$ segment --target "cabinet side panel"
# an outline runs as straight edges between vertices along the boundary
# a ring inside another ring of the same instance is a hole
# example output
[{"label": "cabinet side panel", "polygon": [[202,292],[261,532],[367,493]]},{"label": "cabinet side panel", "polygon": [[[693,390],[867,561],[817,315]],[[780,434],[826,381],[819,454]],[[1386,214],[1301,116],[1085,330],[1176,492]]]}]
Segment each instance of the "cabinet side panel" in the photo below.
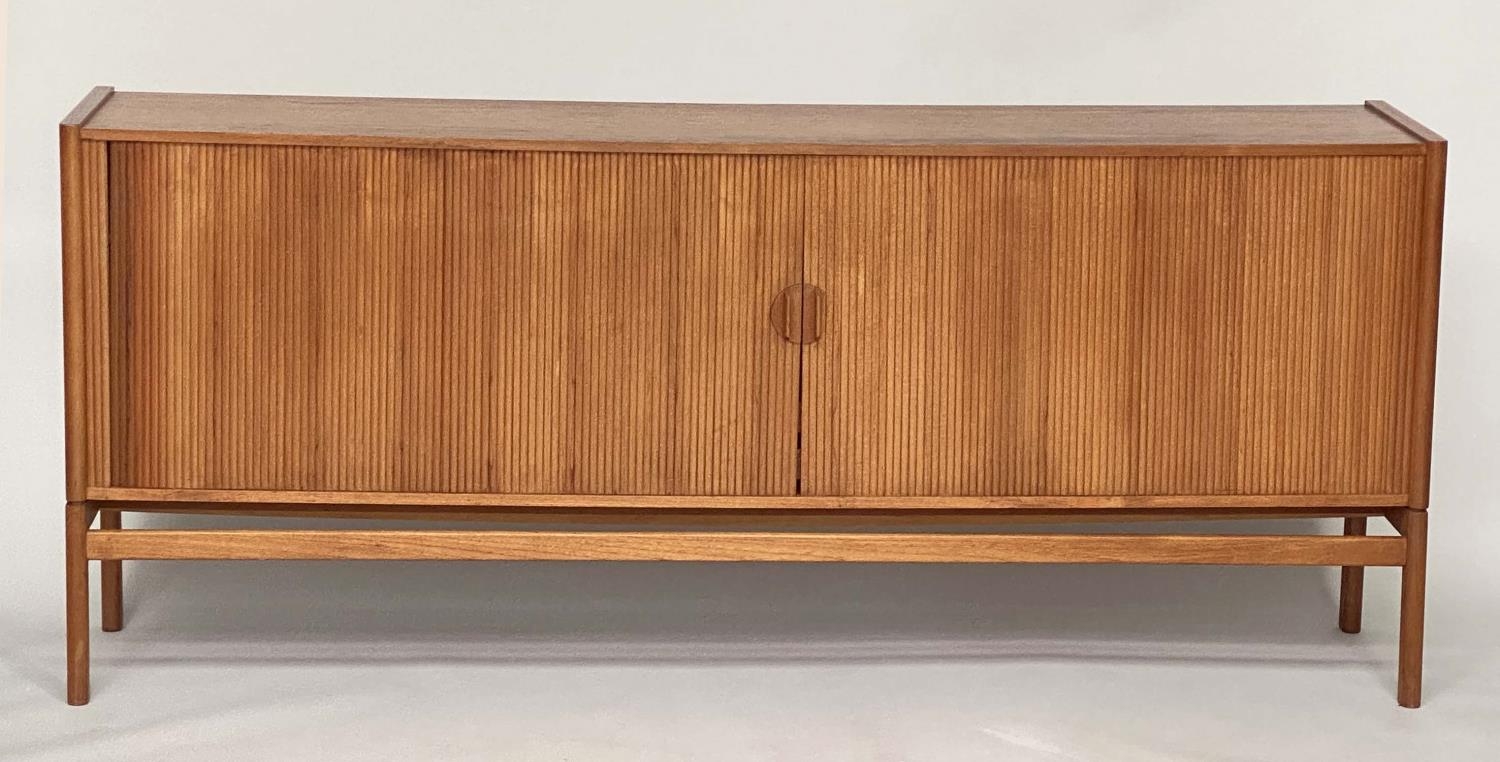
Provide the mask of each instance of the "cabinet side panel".
[{"label": "cabinet side panel", "polygon": [[1410,420],[1421,177],[1421,157],[1204,157],[1200,158],[821,159],[814,165],[807,265],[808,281],[828,291],[829,324],[823,340],[805,349],[804,489],[811,495],[1397,495],[1405,493]]},{"label": "cabinet side panel", "polygon": [[1416,326],[1417,356],[1413,416],[1413,430],[1409,503],[1411,508],[1422,509],[1429,507],[1431,454],[1438,327],[1438,314],[1447,155],[1447,141],[1435,140],[1426,145],[1422,243],[1423,266],[1420,277],[1420,313]]},{"label": "cabinet side panel", "polygon": [[114,148],[113,242],[116,256],[116,482],[141,487],[425,493],[790,494],[795,490],[797,350],[771,332],[764,311],[773,294],[797,279],[801,237],[798,163],[794,159],[123,143]]}]

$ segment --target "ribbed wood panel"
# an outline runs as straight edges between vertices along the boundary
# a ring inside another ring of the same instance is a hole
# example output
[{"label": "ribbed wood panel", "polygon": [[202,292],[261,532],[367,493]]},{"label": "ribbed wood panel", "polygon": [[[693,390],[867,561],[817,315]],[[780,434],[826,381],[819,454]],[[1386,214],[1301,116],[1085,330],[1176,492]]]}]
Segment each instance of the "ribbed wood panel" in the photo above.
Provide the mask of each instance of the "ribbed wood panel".
[{"label": "ribbed wood panel", "polygon": [[110,148],[113,304],[113,483],[119,486],[430,492],[767,495],[795,492],[798,350],[771,331],[764,311],[774,295],[800,278],[802,182],[797,158],[226,146],[115,143]]},{"label": "ribbed wood panel", "polygon": [[90,484],[111,484],[110,460],[102,454],[110,452],[110,404],[109,369],[110,323],[108,221],[108,168],[107,143],[82,140],[80,153],[82,190],[80,207],[85,329],[84,381],[85,385],[88,477]]},{"label": "ribbed wood panel", "polygon": [[825,336],[804,350],[803,492],[816,495],[1399,494],[1406,491],[1422,182],[1422,159],[1405,157],[1193,158],[821,158],[811,159],[806,279],[827,292]]}]

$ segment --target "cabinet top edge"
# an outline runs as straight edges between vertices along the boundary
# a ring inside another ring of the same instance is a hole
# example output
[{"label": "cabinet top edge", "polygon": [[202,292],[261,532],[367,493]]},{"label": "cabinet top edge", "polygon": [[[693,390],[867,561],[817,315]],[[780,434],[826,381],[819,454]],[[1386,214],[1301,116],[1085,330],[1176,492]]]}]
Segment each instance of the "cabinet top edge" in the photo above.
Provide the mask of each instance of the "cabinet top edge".
[{"label": "cabinet top edge", "polygon": [[93,116],[108,100],[114,93],[114,87],[105,85],[93,87],[62,120],[60,126],[64,128],[78,128],[90,121]]},{"label": "cabinet top edge", "polygon": [[735,104],[461,100],[119,92],[97,99],[98,90],[69,119],[79,125],[83,139],[183,142],[694,153],[1043,155],[1094,154],[1420,153],[1435,134],[1379,100],[1358,105],[1228,106],[1052,106]]}]

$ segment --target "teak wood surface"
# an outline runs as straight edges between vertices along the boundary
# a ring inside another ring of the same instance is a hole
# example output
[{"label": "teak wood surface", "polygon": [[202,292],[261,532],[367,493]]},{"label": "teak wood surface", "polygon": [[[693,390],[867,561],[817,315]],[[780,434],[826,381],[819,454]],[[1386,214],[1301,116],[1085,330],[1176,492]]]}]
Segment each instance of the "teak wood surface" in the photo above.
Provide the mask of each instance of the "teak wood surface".
[{"label": "teak wood surface", "polygon": [[87,555],[99,559],[172,559],[289,560],[344,559],[704,561],[1048,563],[1065,556],[1070,563],[1112,563],[1399,566],[1405,561],[1405,542],[1399,537],[1120,535],[891,534],[863,533],[633,532],[327,530],[97,530],[88,534]]},{"label": "teak wood surface", "polygon": [[[75,643],[81,555],[105,561],[106,629],[121,627],[120,558],[366,557],[1066,561],[1334,564],[1346,567],[1339,622],[1357,630],[1363,565],[1403,567],[1402,704],[1417,703],[1446,142],[1391,106],[1046,107],[628,104],[120,93],[97,87],[61,124],[70,636]],[[727,527],[798,515],[834,530],[874,517],[903,526],[935,526],[965,510],[985,521],[1043,518],[1392,514],[1404,537],[1280,538],[1093,536],[746,533],[147,532],[120,529],[119,512],[133,509],[314,515],[478,515],[651,524],[665,516],[720,517]],[[103,507],[100,530],[80,529]]]},{"label": "teak wood surface", "polygon": [[501,150],[789,155],[793,154],[932,155],[1064,155],[1086,153],[1126,155],[1221,154],[1421,154],[1427,137],[1362,106],[921,106],[614,103],[357,98],[120,92],[112,95],[81,128],[84,140],[205,143],[467,148]]},{"label": "teak wood surface", "polygon": [[805,277],[826,291],[829,316],[823,340],[803,350],[803,487],[811,495],[1117,495],[1396,494],[1407,492],[1420,259],[1422,159],[1366,156],[1273,158],[836,158],[811,161],[812,193]]}]

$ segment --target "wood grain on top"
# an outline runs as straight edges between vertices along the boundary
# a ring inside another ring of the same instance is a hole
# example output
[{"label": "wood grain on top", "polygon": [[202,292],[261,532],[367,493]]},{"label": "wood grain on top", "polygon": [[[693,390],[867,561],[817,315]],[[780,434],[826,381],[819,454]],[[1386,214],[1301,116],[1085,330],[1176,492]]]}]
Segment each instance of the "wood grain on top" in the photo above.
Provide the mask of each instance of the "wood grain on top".
[{"label": "wood grain on top", "polygon": [[180,142],[231,142],[663,152],[846,154],[920,153],[957,155],[1215,153],[1420,153],[1421,140],[1374,109],[1358,105],[1269,106],[967,106],[755,105],[453,100],[114,92],[83,124],[83,138]]}]

